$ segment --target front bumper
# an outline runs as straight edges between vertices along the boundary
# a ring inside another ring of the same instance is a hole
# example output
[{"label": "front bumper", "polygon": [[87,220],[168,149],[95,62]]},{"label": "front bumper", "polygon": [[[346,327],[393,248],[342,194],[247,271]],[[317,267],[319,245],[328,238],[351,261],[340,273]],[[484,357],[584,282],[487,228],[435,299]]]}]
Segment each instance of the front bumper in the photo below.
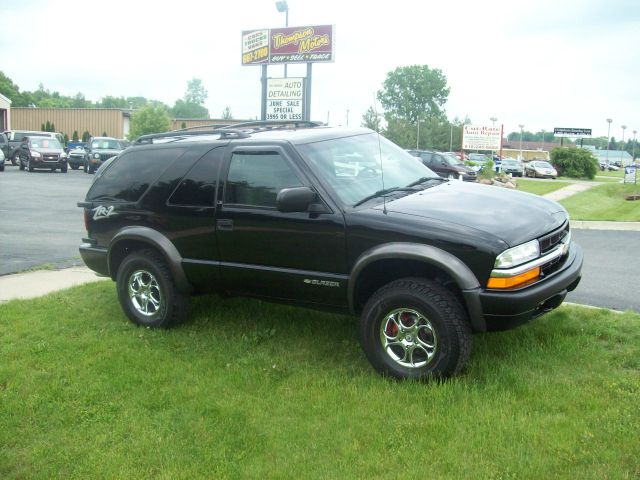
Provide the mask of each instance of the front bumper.
[{"label": "front bumper", "polygon": [[580,282],[583,259],[583,253],[581,247],[572,241],[568,256],[562,268],[537,283],[518,289],[505,291],[485,290],[479,290],[463,292],[466,300],[474,329],[479,331],[508,329],[529,321],[560,306],[569,291],[573,291]]},{"label": "front bumper", "polygon": [[49,161],[51,160],[46,160],[35,158],[31,158],[30,163],[33,168],[61,168],[67,164],[67,159],[65,158],[57,160]]}]

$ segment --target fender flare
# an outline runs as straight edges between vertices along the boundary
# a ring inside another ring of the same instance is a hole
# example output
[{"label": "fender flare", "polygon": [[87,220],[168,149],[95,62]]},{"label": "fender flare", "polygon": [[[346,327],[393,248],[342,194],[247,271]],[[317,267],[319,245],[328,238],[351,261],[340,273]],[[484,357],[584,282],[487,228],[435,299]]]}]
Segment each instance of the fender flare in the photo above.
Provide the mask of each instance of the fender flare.
[{"label": "fender flare", "polygon": [[355,299],[356,287],[360,275],[366,267],[380,260],[393,259],[411,260],[429,264],[446,272],[456,283],[462,292],[473,329],[477,331],[486,331],[486,323],[483,316],[479,295],[481,288],[479,281],[474,274],[463,261],[442,249],[429,245],[406,242],[395,242],[375,246],[361,254],[354,264],[349,277],[348,290],[349,309],[355,313]]},{"label": "fender flare", "polygon": [[147,227],[138,226],[123,229],[114,236],[109,246],[107,258],[107,262],[110,276],[115,279],[116,272],[112,268],[112,253],[115,247],[123,241],[132,240],[146,243],[152,246],[160,252],[164,258],[176,284],[176,288],[182,293],[191,293],[193,288],[187,279],[186,275],[182,266],[182,257],[171,241],[165,236],[157,231]]}]

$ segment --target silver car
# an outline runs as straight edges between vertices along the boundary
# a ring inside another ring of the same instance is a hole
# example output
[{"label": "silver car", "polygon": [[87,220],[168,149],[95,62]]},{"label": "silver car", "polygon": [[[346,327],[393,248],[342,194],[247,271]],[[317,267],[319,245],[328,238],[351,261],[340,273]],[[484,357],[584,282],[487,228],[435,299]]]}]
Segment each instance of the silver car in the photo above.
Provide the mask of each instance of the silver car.
[{"label": "silver car", "polygon": [[546,161],[532,161],[525,165],[525,175],[528,177],[551,178],[554,179],[557,177],[557,171],[551,164]]}]

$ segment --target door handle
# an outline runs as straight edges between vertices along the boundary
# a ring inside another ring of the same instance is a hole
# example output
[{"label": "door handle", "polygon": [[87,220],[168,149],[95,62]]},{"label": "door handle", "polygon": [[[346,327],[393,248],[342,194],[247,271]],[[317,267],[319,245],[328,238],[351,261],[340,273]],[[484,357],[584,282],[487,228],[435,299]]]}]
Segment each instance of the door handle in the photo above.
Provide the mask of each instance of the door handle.
[{"label": "door handle", "polygon": [[231,219],[218,219],[216,222],[217,230],[224,231],[232,231],[233,229],[233,220]]}]

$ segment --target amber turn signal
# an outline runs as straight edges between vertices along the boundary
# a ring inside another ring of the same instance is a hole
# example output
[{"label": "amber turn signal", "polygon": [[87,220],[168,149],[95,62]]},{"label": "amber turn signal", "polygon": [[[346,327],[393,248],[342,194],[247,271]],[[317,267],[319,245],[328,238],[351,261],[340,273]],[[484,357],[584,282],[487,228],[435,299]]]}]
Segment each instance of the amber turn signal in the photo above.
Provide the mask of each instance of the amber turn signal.
[{"label": "amber turn signal", "polygon": [[507,277],[490,277],[486,288],[493,289],[510,289],[523,286],[539,279],[541,271],[539,266],[518,275]]}]

